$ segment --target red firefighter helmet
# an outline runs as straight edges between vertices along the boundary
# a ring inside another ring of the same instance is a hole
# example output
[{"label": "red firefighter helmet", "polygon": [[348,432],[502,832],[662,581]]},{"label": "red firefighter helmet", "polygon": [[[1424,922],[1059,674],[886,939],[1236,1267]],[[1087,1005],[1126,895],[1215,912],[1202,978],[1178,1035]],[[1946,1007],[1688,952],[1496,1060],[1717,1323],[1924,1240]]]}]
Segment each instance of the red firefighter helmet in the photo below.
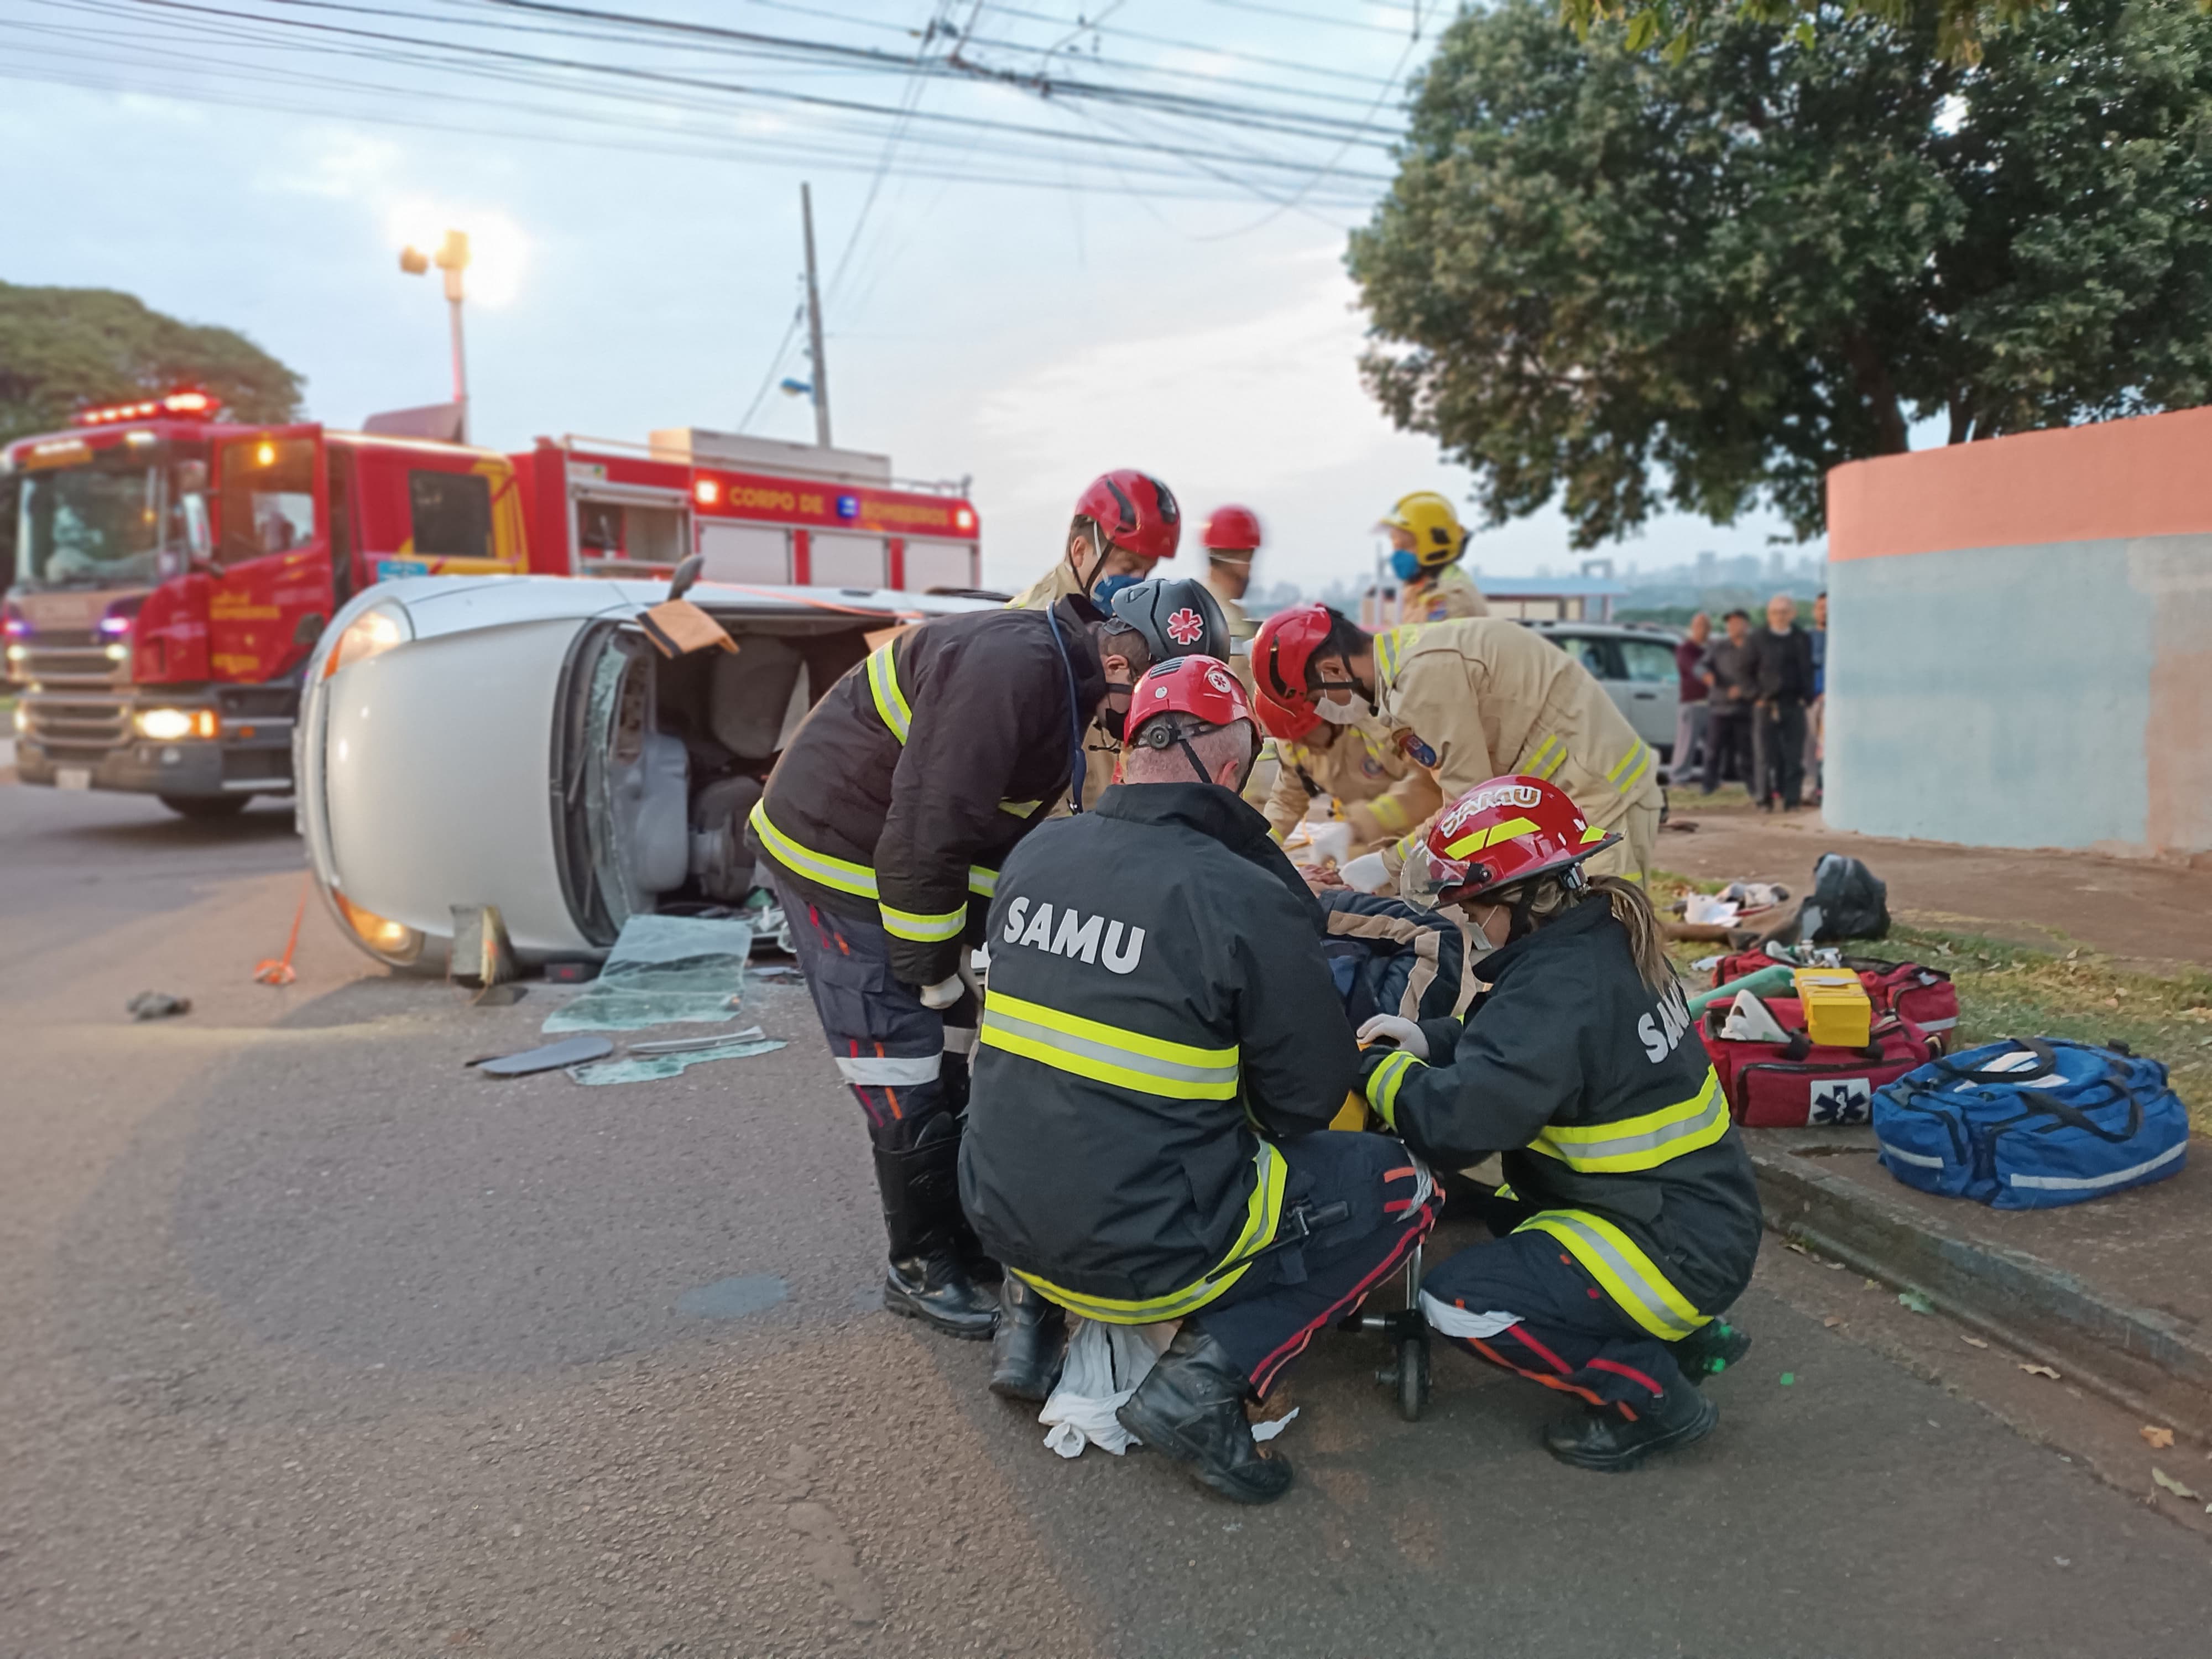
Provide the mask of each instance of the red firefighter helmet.
[{"label": "red firefighter helmet", "polygon": [[1261,527],[1255,514],[1244,506],[1231,504],[1217,508],[1205,523],[1201,538],[1204,547],[1212,551],[1252,552],[1262,544]]},{"label": "red firefighter helmet", "polygon": [[1338,617],[1327,605],[1310,602],[1291,606],[1263,620],[1251,644],[1251,659],[1254,678],[1262,701],[1313,709],[1314,659],[1330,641]]},{"label": "red firefighter helmet", "polygon": [[1285,742],[1301,741],[1323,722],[1312,700],[1302,696],[1294,700],[1277,696],[1264,679],[1255,675],[1253,708],[1259,726],[1269,736]]},{"label": "red firefighter helmet", "polygon": [[1433,823],[1425,842],[1431,872],[1440,903],[1478,898],[1537,875],[1568,869],[1614,844],[1620,838],[1588,823],[1582,811],[1565,791],[1541,779],[1517,774],[1494,778],[1468,791]]},{"label": "red firefighter helmet", "polygon": [[1074,507],[1075,516],[1091,520],[1105,541],[1153,562],[1175,556],[1179,543],[1182,517],[1176,499],[1164,483],[1135,469],[1119,469],[1099,476],[1083,492]]}]

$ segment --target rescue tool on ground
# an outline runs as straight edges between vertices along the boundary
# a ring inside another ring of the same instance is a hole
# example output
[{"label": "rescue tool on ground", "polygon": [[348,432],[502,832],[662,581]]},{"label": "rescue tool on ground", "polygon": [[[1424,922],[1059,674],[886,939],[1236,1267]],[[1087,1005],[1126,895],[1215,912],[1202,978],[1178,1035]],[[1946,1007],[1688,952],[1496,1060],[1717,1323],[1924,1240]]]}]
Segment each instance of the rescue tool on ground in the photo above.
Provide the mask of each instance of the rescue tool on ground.
[{"label": "rescue tool on ground", "polygon": [[1363,1027],[1362,1090],[1371,1109],[1425,1159],[1456,1170],[1502,1153],[1504,1185],[1475,1191],[1494,1242],[1467,1249],[1428,1273],[1420,1303],[1431,1328],[1475,1356],[1581,1400],[1585,1409],[1545,1431],[1544,1445],[1561,1462],[1603,1471],[1632,1469],[1650,1454],[1703,1438],[1718,1418],[1698,1386],[1743,1355],[1750,1339],[1719,1319],[1749,1283],[1762,1224],[1753,1171],[1665,951],[1661,927],[1640,888],[1617,878],[1590,878],[1586,866],[1615,843],[1554,783],[1527,774],[1492,777],[1460,797],[1427,830],[1422,853],[1440,902],[1458,906],[1495,948],[1480,969],[1491,987],[1462,1021],[1374,1018]]}]

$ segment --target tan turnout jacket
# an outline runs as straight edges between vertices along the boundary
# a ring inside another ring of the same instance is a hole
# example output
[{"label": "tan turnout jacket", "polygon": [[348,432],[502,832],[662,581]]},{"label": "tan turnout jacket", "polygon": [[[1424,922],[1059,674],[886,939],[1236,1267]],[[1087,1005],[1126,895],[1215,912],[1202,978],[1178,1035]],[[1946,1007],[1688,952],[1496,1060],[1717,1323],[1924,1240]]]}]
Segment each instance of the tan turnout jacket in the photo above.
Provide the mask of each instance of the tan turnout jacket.
[{"label": "tan turnout jacket", "polygon": [[1401,624],[1425,623],[1463,617],[1488,617],[1490,609],[1474,577],[1458,562],[1406,584],[1401,596],[1399,618]]},{"label": "tan turnout jacket", "polygon": [[[1649,865],[1662,805],[1656,752],[1641,740],[1599,682],[1577,659],[1539,634],[1510,619],[1482,617],[1394,629],[1375,640],[1376,693],[1382,721],[1395,732],[1410,731],[1434,757],[1426,766],[1444,803],[1492,777],[1517,773],[1547,780],[1565,791],[1593,825],[1622,835],[1625,842],[1590,862],[1592,872],[1641,876]],[[1411,848],[1410,836],[1386,853],[1386,864],[1395,871]]]},{"label": "tan turnout jacket", "polygon": [[1434,782],[1402,754],[1388,727],[1364,714],[1358,726],[1321,726],[1305,740],[1277,743],[1281,768],[1264,811],[1277,841],[1284,840],[1304,818],[1317,793],[1333,799],[1352,832],[1352,856],[1361,854],[1407,833],[1431,816],[1441,803]]}]

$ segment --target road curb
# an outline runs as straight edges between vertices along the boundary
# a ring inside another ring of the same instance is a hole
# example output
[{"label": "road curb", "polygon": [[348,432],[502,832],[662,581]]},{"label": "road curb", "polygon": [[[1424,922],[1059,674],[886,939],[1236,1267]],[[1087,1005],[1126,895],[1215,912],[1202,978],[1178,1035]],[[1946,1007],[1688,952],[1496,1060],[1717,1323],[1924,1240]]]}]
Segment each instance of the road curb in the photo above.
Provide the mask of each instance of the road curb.
[{"label": "road curb", "polygon": [[1899,1290],[1917,1291],[1940,1312],[2061,1370],[2066,1377],[2151,1420],[2171,1425],[2201,1441],[2212,1441],[2212,1346],[2171,1315],[2125,1303],[2025,1252],[1990,1247],[1952,1232],[1862,1184],[1819,1169],[1818,1158],[1757,1146],[1752,1152],[1769,1229]]}]

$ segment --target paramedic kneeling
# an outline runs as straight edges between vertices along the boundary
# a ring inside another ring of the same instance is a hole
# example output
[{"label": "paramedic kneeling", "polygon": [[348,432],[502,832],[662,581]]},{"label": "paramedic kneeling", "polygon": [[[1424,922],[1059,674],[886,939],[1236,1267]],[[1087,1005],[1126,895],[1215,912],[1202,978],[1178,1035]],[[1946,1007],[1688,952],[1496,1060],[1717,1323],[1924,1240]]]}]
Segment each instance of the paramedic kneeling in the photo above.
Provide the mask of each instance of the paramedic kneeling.
[{"label": "paramedic kneeling", "polygon": [[960,1194],[977,1236],[1006,1269],[991,1387],[1009,1398],[1042,1399],[1057,1368],[1065,1310],[1113,1324],[1182,1323],[1119,1417],[1125,1428],[1225,1498],[1264,1504],[1288,1488],[1291,1468],[1254,1444],[1243,1401],[1265,1392],[1318,1330],[1348,1314],[1428,1231],[1439,1204],[1428,1176],[1394,1139],[1325,1130],[1355,1078],[1358,1054],[1321,947],[1322,914],[1257,812],[1237,797],[1260,745],[1243,692],[1223,663],[1196,655],[1155,667],[1135,685],[1121,782],[1089,812],[1042,825],[1003,865],[988,926],[992,961],[960,1166]]},{"label": "paramedic kneeling", "polygon": [[1583,1414],[1547,1430],[1543,1443],[1557,1459],[1588,1468],[1625,1472],[1652,1452],[1703,1438],[1718,1418],[1697,1386],[1744,1353],[1749,1338],[1718,1320],[1750,1280],[1762,1222],[1753,1170],[1662,946],[1661,928],[1640,890],[1622,879],[1585,877],[1581,862],[1612,843],[1557,787],[1530,776],[1496,778],[1464,793],[1429,830],[1425,849],[1442,903],[1457,903],[1498,949],[1480,969],[1491,986],[1464,1021],[1369,1020],[1363,1060],[1363,1089],[1370,1103],[1422,1157],[1455,1169],[1499,1151],[1506,1178],[1484,1217],[1498,1239],[1456,1255],[1426,1276],[1419,1301],[1431,1327],[1475,1355],[1584,1401]]}]

